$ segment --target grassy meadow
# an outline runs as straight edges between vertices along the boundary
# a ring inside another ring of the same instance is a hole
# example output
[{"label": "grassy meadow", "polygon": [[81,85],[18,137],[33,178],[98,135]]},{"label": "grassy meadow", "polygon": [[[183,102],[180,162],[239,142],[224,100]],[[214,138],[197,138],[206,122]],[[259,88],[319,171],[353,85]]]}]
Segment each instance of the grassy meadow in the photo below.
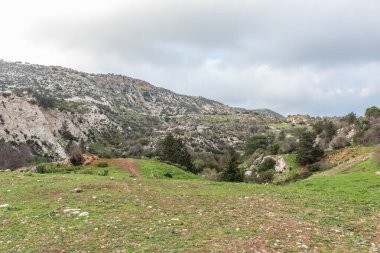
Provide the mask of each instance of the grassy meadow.
[{"label": "grassy meadow", "polygon": [[212,182],[182,171],[174,166],[151,160],[136,160],[140,176],[136,177],[116,167],[99,168],[95,166],[85,166],[78,169],[61,168],[46,174],[18,172],[0,173],[0,252],[270,252],[376,252],[380,249],[380,177],[365,163],[359,164],[353,172],[326,176],[317,176],[283,186],[239,183]]}]

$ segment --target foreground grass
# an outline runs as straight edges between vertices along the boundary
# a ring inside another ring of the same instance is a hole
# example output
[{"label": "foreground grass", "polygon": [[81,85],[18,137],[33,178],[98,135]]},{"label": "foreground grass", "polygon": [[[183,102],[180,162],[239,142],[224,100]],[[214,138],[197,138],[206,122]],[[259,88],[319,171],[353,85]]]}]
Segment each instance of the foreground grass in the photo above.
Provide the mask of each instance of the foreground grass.
[{"label": "foreground grass", "polygon": [[[0,209],[0,252],[231,252],[276,251],[295,252],[306,251],[329,252],[366,252],[378,249],[380,240],[380,177],[371,172],[344,174],[328,177],[313,178],[284,186],[222,183],[197,180],[132,178],[126,173],[115,168],[109,168],[109,176],[100,176],[96,174],[42,174],[4,173],[0,174],[0,205],[10,204]],[[80,217],[76,214],[63,211],[70,208],[78,208],[82,212],[89,212],[89,217]],[[154,162],[143,162],[140,173],[147,173]],[[69,191],[79,186],[83,192],[77,193]]]}]

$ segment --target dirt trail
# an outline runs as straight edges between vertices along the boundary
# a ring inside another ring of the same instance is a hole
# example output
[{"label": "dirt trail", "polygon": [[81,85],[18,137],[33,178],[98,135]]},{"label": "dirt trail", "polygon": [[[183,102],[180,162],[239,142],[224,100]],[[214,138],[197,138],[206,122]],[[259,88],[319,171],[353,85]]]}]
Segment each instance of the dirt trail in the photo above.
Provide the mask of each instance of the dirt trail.
[{"label": "dirt trail", "polygon": [[139,170],[136,165],[136,161],[134,159],[130,158],[117,158],[113,159],[99,159],[94,162],[94,166],[95,165],[101,162],[106,162],[112,165],[124,170],[132,175],[136,177],[139,177],[140,175]]}]

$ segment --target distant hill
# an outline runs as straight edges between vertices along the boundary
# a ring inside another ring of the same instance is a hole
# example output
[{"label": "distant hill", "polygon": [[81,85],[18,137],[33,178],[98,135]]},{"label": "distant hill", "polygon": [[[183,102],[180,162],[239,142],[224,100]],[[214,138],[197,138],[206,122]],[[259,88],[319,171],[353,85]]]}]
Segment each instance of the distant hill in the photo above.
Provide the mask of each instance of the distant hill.
[{"label": "distant hill", "polygon": [[91,74],[57,66],[46,66],[23,63],[0,61],[0,107],[0,137],[4,142],[21,143],[28,143],[32,148],[32,153],[42,154],[55,159],[65,158],[65,148],[69,142],[84,142],[88,148],[98,149],[105,146],[114,146],[116,151],[128,154],[146,152],[153,149],[159,139],[168,132],[173,132],[184,137],[193,144],[192,149],[202,151],[221,151],[223,145],[241,145],[244,139],[250,132],[249,128],[252,123],[259,124],[269,121],[276,121],[282,119],[282,115],[267,109],[251,110],[233,108],[218,102],[201,97],[180,95],[163,88],[156,87],[144,81],[121,75],[111,74]]}]

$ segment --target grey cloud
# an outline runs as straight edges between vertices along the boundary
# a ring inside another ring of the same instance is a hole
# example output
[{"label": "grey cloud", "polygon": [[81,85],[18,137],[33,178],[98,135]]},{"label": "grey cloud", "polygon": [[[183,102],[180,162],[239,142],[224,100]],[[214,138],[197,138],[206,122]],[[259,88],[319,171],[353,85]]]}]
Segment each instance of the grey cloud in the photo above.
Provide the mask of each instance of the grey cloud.
[{"label": "grey cloud", "polygon": [[[74,51],[90,56],[98,71],[119,72],[147,80],[178,92],[212,98],[234,106],[259,107],[269,107],[286,114],[298,112],[329,115],[363,110],[363,107],[376,102],[375,97],[380,95],[380,78],[379,74],[380,50],[380,2],[375,0],[358,1],[354,0],[312,1],[296,0],[273,1],[263,0],[214,1],[210,0],[178,1],[173,0],[161,1],[124,1],[101,13],[69,19],[59,17],[38,22],[30,32],[30,39],[36,43],[57,46],[64,53]],[[73,66],[83,66],[87,63],[74,58],[71,62]]]}]

